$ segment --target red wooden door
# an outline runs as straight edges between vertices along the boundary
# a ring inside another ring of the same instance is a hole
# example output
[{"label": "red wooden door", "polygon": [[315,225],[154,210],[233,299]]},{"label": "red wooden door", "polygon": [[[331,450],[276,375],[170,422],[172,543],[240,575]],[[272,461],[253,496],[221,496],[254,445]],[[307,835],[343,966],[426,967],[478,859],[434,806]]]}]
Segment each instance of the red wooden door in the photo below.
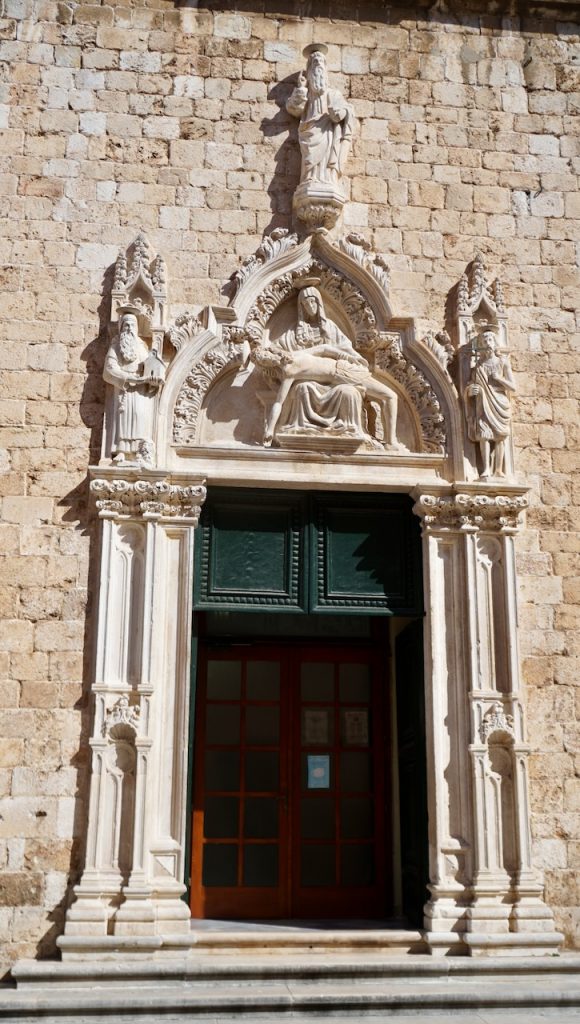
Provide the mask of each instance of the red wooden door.
[{"label": "red wooden door", "polygon": [[386,907],[385,777],[387,758],[384,669],[375,649],[340,645],[301,644],[210,647],[201,653],[196,718],[196,746],[191,895],[193,917],[280,919],[289,918],[384,917]]}]

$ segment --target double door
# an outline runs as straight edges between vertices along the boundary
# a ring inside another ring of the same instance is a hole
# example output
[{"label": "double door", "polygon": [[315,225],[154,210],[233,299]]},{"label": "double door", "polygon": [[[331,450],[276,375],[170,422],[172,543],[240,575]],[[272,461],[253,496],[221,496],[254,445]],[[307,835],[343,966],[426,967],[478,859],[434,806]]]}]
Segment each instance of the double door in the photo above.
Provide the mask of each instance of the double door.
[{"label": "double door", "polygon": [[385,706],[385,666],[377,648],[336,643],[325,645],[294,642],[286,646],[257,643],[208,648],[201,650],[198,677],[192,842],[191,896],[193,917],[272,919],[294,918],[383,917],[386,911],[387,850],[385,801],[389,748]]}]

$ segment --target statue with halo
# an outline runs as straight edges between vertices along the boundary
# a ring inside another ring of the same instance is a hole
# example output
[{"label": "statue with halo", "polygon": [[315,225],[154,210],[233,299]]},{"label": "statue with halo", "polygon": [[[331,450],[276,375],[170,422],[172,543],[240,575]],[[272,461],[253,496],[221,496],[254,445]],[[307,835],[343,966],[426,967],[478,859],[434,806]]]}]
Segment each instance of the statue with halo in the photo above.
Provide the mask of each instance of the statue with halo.
[{"label": "statue with halo", "polygon": [[[373,374],[366,359],[354,347],[349,339],[326,314],[317,279],[311,278],[299,282],[296,326],[287,331],[276,341],[254,347],[251,358],[277,390],[267,411],[264,444],[291,447],[342,449],[399,450],[396,434],[397,394]],[[368,426],[375,420],[373,405],[378,407],[380,414],[380,438],[371,434]]]}]

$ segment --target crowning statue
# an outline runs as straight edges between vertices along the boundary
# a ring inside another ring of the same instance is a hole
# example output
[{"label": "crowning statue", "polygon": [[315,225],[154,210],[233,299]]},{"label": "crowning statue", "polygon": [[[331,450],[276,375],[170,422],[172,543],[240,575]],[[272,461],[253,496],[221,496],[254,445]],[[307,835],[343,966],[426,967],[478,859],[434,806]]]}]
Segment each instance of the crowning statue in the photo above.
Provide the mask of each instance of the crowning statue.
[{"label": "crowning statue", "polygon": [[165,365],[155,351],[151,351],[147,343],[139,336],[138,319],[134,312],[126,308],[120,315],[118,335],[112,341],[107,354],[103,372],[104,380],[115,388],[114,434],[112,448],[113,460],[118,463],[126,461],[152,463],[154,455],[154,429],[155,395],[162,386],[165,374]]},{"label": "crowning statue", "polygon": [[[253,360],[267,377],[276,385],[277,391],[266,417],[264,444],[269,447],[274,441],[281,446],[321,448],[327,442],[330,447],[399,449],[396,437],[397,395],[374,376],[366,359],[361,355],[333,321],[327,318],[322,297],[313,280],[304,280],[298,295],[296,327],[286,332],[278,341],[256,347],[252,354]],[[382,440],[372,437],[366,426],[375,419],[370,402],[376,402],[380,410]]]},{"label": "crowning statue", "polygon": [[293,201],[296,214],[309,228],[333,226],[345,201],[339,182],[344,169],[352,135],[354,119],[353,110],[339,91],[329,88],[325,55],[328,48],[322,44],[311,44],[302,52],[308,59],[306,74],[300,73],[297,86],[286,103],[288,113],[300,118],[299,141],[302,158],[301,180]]},{"label": "crowning statue", "polygon": [[505,476],[505,444],[510,432],[511,408],[511,393],[516,391],[508,356],[498,354],[496,336],[492,330],[485,330],[478,342],[475,353],[475,364],[472,370],[470,380],[464,391],[465,408],[470,440],[479,444],[482,462],[481,479]]}]

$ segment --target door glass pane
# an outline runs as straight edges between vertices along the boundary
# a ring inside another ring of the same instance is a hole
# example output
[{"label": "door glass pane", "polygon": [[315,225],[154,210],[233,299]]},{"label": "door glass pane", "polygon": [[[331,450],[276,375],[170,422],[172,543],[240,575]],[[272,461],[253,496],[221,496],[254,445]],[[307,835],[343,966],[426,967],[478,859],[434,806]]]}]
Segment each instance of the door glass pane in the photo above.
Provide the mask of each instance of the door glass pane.
[{"label": "door glass pane", "polygon": [[276,838],[278,834],[278,800],[274,798],[258,798],[247,798],[244,807],[244,836],[251,838]]},{"label": "door glass pane", "polygon": [[341,865],[340,880],[342,885],[357,886],[366,886],[374,884],[374,847],[369,844],[359,844],[355,845],[341,845]]},{"label": "door glass pane", "polygon": [[351,798],[341,800],[341,818],[340,833],[342,838],[351,839],[361,839],[370,838],[373,833],[373,804],[370,799]]},{"label": "door glass pane", "polygon": [[239,699],[241,691],[241,661],[218,660],[210,659],[207,665],[207,695],[209,699]]},{"label": "door glass pane", "polygon": [[205,799],[204,812],[204,835],[208,838],[230,838],[238,836],[238,799],[234,797],[209,797]]},{"label": "door glass pane", "polygon": [[307,887],[323,887],[335,885],[335,845],[301,844],[300,858],[301,864],[301,885]]},{"label": "door glass pane", "polygon": [[340,754],[340,783],[342,791],[351,792],[368,792],[371,788],[370,755],[366,753],[352,752]]},{"label": "door glass pane", "polygon": [[345,708],[341,708],[341,740],[343,745],[349,747],[368,747],[370,738],[369,725],[369,711],[368,707],[349,707]]},{"label": "door glass pane", "polygon": [[301,819],[301,837],[305,839],[333,839],[335,835],[335,805],[333,800],[327,799],[302,799],[300,811]]},{"label": "door glass pane", "polygon": [[277,792],[279,788],[279,752],[270,752],[248,751],[245,756],[245,786],[247,791]]},{"label": "door glass pane", "polygon": [[276,886],[278,882],[278,846],[273,844],[245,844],[244,849],[244,857],[243,880],[244,885],[261,887]]},{"label": "door glass pane", "polygon": [[206,743],[211,744],[238,745],[240,737],[240,705],[228,704],[208,704],[206,710]]},{"label": "door glass pane", "polygon": [[370,668],[369,664],[344,663],[339,665],[339,690],[341,702],[368,702],[370,698]]},{"label": "door glass pane", "polygon": [[302,707],[302,724],[301,733],[303,746],[320,746],[331,745],[334,741],[334,708]]},{"label": "door glass pane", "polygon": [[250,700],[260,700],[275,701],[279,699],[280,691],[280,663],[273,661],[248,661],[246,669],[247,674],[246,681],[246,697]]},{"label": "door glass pane", "polygon": [[237,858],[238,846],[231,844],[208,844],[204,845],[202,879],[203,885],[212,887],[221,886],[235,886],[237,882]]},{"label": "door glass pane", "polygon": [[301,695],[303,701],[334,701],[334,663],[304,662],[301,666]]},{"label": "door glass pane", "polygon": [[207,751],[205,757],[205,790],[224,791],[239,791],[240,773],[240,761],[238,752],[222,751]]},{"label": "door glass pane", "polygon": [[247,745],[277,745],[279,740],[279,708],[275,706],[261,706],[255,707],[247,704],[245,715],[245,737]]}]

